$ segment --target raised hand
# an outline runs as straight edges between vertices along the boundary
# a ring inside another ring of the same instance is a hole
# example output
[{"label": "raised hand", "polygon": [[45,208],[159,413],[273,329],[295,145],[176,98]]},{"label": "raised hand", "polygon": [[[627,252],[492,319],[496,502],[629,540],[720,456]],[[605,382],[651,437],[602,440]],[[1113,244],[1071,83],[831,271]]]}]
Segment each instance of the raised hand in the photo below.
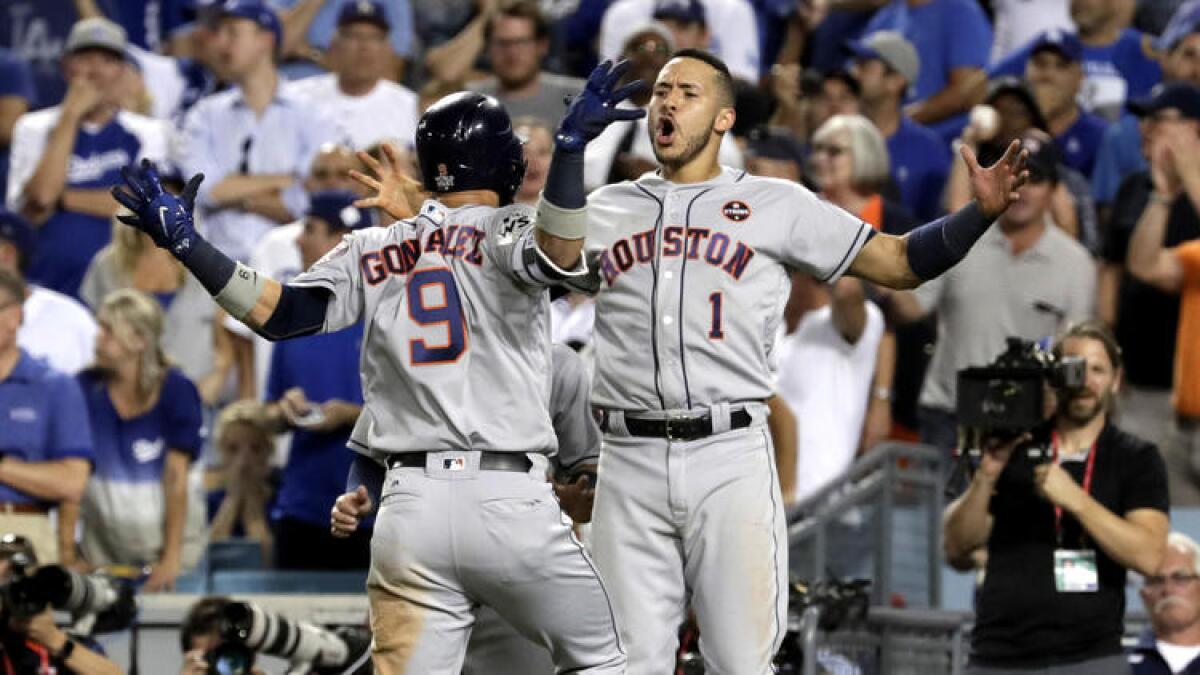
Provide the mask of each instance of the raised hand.
[{"label": "raised hand", "polygon": [[355,201],[354,205],[360,208],[381,208],[397,221],[412,217],[427,196],[421,183],[407,175],[400,167],[401,163],[396,149],[391,143],[382,144],[383,162],[362,151],[356,153],[359,158],[379,179],[374,178],[356,170],[350,170],[349,176],[373,192],[372,196]]},{"label": "raised hand", "polygon": [[573,99],[556,132],[555,145],[566,152],[582,152],[588,142],[594,139],[612,122],[622,120],[633,120],[646,116],[646,111],[642,109],[616,108],[618,104],[646,85],[642,80],[636,80],[617,89],[617,85],[629,67],[629,62],[624,60],[614,65],[606,60],[595,68],[589,76],[584,90]]},{"label": "raised hand", "polygon": [[191,251],[196,234],[193,216],[195,196],[199,185],[204,178],[203,174],[197,174],[190,179],[178,197],[164,191],[159,177],[152,163],[143,159],[140,166],[125,167],[121,171],[125,184],[112,187],[111,192],[115,200],[133,213],[117,215],[117,219],[148,234],[156,245],[169,250],[180,260],[184,260]]},{"label": "raised hand", "polygon": [[968,170],[972,194],[983,216],[989,220],[993,220],[1005,212],[1009,205],[1019,198],[1018,189],[1028,180],[1029,174],[1025,166],[1029,151],[1022,149],[1020,140],[1013,140],[1003,156],[990,167],[984,168],[980,166],[973,150],[965,144],[960,151]]}]

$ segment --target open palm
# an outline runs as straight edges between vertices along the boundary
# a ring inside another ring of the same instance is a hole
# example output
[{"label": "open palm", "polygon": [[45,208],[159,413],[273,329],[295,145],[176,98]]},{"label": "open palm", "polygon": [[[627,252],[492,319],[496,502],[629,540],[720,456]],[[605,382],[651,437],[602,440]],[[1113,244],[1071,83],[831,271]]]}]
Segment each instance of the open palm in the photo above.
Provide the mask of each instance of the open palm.
[{"label": "open palm", "polygon": [[396,220],[406,219],[415,215],[426,194],[420,182],[410,177],[404,172],[395,147],[388,142],[382,145],[383,162],[364,152],[357,153],[359,158],[378,178],[374,178],[356,170],[351,170],[349,174],[352,178],[372,191],[373,195],[356,201],[354,205],[361,208],[381,208]]},{"label": "open palm", "polygon": [[989,167],[981,167],[973,151],[965,145],[961,148],[961,155],[967,166],[972,194],[982,214],[991,221],[997,218],[1019,197],[1018,190],[1028,179],[1029,173],[1025,166],[1029,151],[1022,149],[1020,140],[1013,140],[1002,157]]}]

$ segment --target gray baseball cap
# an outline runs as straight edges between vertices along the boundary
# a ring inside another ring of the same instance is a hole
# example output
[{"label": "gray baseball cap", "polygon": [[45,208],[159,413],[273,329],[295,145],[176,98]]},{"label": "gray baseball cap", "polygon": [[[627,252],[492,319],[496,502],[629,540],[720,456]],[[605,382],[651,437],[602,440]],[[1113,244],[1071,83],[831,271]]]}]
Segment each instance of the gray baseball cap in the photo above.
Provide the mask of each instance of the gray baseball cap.
[{"label": "gray baseball cap", "polygon": [[84,49],[103,49],[113,52],[125,59],[128,42],[126,32],[121,26],[101,16],[79,20],[72,27],[64,45],[64,54],[71,54]]},{"label": "gray baseball cap", "polygon": [[894,31],[877,31],[856,42],[849,43],[850,50],[859,58],[876,58],[884,62],[888,67],[904,76],[910,84],[915,84],[920,70],[920,59],[914,46],[901,33]]}]

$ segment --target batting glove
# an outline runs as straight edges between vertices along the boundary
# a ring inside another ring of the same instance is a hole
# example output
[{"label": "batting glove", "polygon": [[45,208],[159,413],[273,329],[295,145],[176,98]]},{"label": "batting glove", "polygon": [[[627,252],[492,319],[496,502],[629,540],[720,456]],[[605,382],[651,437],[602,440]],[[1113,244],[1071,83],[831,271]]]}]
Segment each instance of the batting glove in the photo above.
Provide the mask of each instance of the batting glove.
[{"label": "batting glove", "polygon": [[595,68],[589,76],[584,90],[574,98],[560,124],[555,137],[556,147],[567,152],[582,152],[587,143],[597,137],[611,122],[633,120],[646,116],[646,111],[642,109],[616,108],[617,104],[626,99],[645,85],[640,79],[615,89],[630,64],[626,59],[614,65],[606,60]]},{"label": "batting glove", "polygon": [[157,171],[149,160],[143,159],[141,165],[122,168],[121,172],[125,185],[112,187],[111,193],[117,201],[131,211],[132,215],[117,215],[120,221],[138,229],[150,236],[156,245],[170,251],[177,259],[185,260],[194,247],[197,236],[193,216],[195,196],[199,185],[205,176],[197,174],[189,180],[179,196],[164,192]]}]

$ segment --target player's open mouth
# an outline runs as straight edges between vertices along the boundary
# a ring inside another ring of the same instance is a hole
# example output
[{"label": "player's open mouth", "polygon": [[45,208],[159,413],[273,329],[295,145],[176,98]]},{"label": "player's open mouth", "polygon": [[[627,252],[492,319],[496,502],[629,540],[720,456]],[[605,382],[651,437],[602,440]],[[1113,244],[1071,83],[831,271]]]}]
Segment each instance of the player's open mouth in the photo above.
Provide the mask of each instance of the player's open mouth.
[{"label": "player's open mouth", "polygon": [[664,117],[659,119],[655,133],[654,139],[656,144],[660,146],[670,145],[675,136],[675,125],[671,119]]}]

